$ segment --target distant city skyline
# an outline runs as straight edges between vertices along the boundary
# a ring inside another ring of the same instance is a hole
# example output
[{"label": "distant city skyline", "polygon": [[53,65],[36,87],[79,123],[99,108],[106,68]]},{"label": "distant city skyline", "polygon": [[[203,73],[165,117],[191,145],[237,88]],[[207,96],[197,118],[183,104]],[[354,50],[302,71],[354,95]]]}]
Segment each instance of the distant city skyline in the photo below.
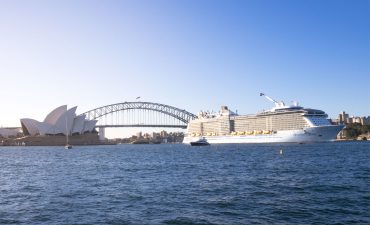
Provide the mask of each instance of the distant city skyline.
[{"label": "distant city skyline", "polygon": [[357,116],[369,116],[370,112],[367,97],[370,80],[370,1],[363,0],[296,1],[291,0],[273,1],[213,1],[209,0],[195,1],[146,0],[130,1],[45,1],[33,0],[29,1],[3,0],[0,4],[0,68],[2,103],[0,126],[20,126],[20,118],[31,118],[42,120],[47,112],[60,105],[78,106],[78,114],[105,105],[128,101],[146,101],[162,103],[184,109],[193,113],[203,110],[217,111],[221,105],[227,105],[232,110],[242,114],[254,113],[272,107],[271,103],[258,95],[262,92],[277,100],[282,100],[287,104],[294,100],[306,107],[321,109],[328,113],[330,118],[337,118],[340,112],[345,111]]}]

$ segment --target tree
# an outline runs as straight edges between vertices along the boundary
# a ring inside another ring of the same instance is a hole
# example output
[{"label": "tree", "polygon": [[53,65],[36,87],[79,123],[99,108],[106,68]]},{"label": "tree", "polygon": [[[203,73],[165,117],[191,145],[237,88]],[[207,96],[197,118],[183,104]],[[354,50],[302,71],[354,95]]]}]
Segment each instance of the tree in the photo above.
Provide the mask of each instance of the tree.
[{"label": "tree", "polygon": [[370,124],[366,125],[362,125],[358,123],[354,123],[352,124],[347,124],[345,130],[344,128],[344,133],[348,140],[349,139],[356,139],[359,135],[364,134],[368,134],[366,133],[370,132]]},{"label": "tree", "polygon": [[358,134],[359,136],[361,132],[360,132],[358,124],[348,124],[344,130],[344,133],[347,139],[353,139],[357,138]]}]

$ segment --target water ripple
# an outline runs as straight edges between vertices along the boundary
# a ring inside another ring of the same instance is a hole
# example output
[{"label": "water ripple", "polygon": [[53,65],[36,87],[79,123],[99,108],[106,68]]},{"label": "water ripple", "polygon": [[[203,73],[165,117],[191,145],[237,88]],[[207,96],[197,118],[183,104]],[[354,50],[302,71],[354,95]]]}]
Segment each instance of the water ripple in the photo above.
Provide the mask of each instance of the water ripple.
[{"label": "water ripple", "polygon": [[[370,155],[370,142],[351,142],[296,145],[216,145],[205,148],[195,148],[184,145],[147,145],[91,146],[77,147],[68,152],[58,147],[0,147],[1,180],[0,191],[0,224],[370,224]],[[277,151],[282,148],[285,150],[283,156]]]}]

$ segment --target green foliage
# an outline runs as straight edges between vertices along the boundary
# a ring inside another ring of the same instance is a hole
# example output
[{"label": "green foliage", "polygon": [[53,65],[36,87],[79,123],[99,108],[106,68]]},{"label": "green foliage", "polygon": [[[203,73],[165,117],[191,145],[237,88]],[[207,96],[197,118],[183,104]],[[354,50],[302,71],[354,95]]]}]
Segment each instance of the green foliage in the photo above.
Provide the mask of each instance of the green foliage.
[{"label": "green foliage", "polygon": [[347,139],[354,139],[358,137],[359,135],[364,134],[368,134],[366,133],[370,132],[370,125],[363,125],[356,123],[352,124],[347,124],[345,130],[344,128],[344,133]]},{"label": "green foliage", "polygon": [[361,133],[364,134],[370,132],[370,124],[366,125],[365,125],[361,127]]}]

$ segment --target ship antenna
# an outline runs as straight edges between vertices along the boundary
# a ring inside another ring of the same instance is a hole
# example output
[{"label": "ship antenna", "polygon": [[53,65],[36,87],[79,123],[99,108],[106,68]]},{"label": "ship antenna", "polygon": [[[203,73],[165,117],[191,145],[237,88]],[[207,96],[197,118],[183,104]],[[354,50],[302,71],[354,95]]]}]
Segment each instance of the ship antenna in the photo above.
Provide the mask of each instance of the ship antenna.
[{"label": "ship antenna", "polygon": [[265,96],[265,98],[274,103],[276,107],[279,107],[280,105],[280,103],[273,99],[263,93],[260,93],[260,96]]}]

